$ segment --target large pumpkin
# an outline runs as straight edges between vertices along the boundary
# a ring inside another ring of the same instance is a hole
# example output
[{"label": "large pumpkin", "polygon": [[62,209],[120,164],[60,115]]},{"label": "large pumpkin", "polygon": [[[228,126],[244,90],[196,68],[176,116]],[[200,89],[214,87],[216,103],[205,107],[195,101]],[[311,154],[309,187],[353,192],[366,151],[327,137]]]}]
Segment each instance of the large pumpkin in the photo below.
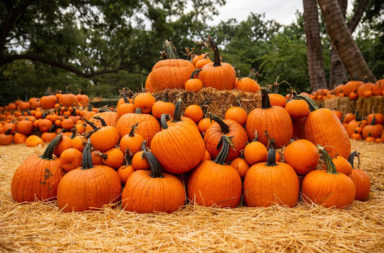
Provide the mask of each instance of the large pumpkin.
[{"label": "large pumpkin", "polygon": [[204,142],[196,126],[186,121],[179,121],[168,126],[165,115],[164,113],[161,118],[161,125],[163,130],[155,134],[151,142],[151,149],[153,153],[159,161],[163,168],[168,172],[175,174],[181,174],[189,171],[198,165],[203,160],[205,152],[205,147]]},{"label": "large pumpkin", "polygon": [[60,165],[59,159],[54,159],[52,155],[56,146],[61,140],[62,136],[58,134],[47,147],[44,153],[41,157],[33,155],[27,158],[17,169],[12,180],[11,190],[13,199],[18,202],[23,202],[27,201],[30,202],[38,200],[51,200],[56,197],[58,185],[63,174]]},{"label": "large pumpkin", "polygon": [[350,153],[351,147],[348,134],[339,119],[329,109],[323,108],[319,109],[315,103],[309,97],[302,95],[297,96],[302,98],[309,104],[311,112],[305,120],[304,126],[305,138],[307,139],[316,145],[320,145],[324,147],[328,152],[331,157],[335,157],[337,154],[342,156],[347,159],[348,159]]},{"label": "large pumpkin", "polygon": [[202,70],[199,74],[199,78],[202,82],[205,87],[212,87],[220,90],[224,90],[226,89],[231,90],[234,88],[236,75],[234,68],[229,63],[221,62],[220,54],[217,46],[214,42],[210,36],[207,37],[214,51],[214,62],[206,64],[202,69]]},{"label": "large pumpkin", "polygon": [[265,133],[267,132],[270,138],[274,139],[277,146],[281,147],[289,143],[292,137],[293,133],[292,121],[287,111],[283,108],[279,106],[271,106],[269,99],[268,92],[262,89],[262,108],[256,108],[249,113],[246,123],[246,128],[248,135],[249,139],[252,140],[255,138],[255,130],[258,134],[258,140],[265,145],[269,144],[268,143],[268,139]]},{"label": "large pumpkin", "polygon": [[107,166],[101,165],[92,165],[91,145],[88,141],[83,153],[82,167],[70,171],[63,177],[59,184],[57,192],[57,199],[59,208],[65,212],[76,211],[82,211],[96,208],[100,208],[105,204],[106,204],[118,201],[121,191],[121,187],[120,178],[116,171]]},{"label": "large pumpkin", "polygon": [[185,189],[181,181],[173,175],[165,173],[162,173],[160,165],[155,156],[151,153],[147,151],[143,151],[143,157],[148,160],[151,170],[138,170],[132,173],[128,178],[122,194],[122,207],[126,210],[140,213],[161,212],[167,212],[169,213],[177,210],[185,204]]}]

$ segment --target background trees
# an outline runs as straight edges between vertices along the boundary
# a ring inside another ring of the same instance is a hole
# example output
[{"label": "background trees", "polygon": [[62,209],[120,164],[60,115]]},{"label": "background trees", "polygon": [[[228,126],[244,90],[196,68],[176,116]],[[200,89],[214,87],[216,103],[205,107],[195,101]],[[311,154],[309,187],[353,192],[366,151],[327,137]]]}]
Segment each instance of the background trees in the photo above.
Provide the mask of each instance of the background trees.
[{"label": "background trees", "polygon": [[[94,96],[116,96],[119,88],[126,87],[139,90],[153,64],[158,60],[164,39],[171,40],[177,48],[180,57],[187,58],[184,48],[196,47],[195,43],[208,33],[216,37],[224,59],[236,67],[242,76],[247,76],[251,68],[260,73],[258,79],[261,84],[270,84],[279,76],[279,80],[286,80],[300,90],[310,90],[308,73],[307,50],[304,29],[303,14],[298,12],[296,21],[289,25],[284,25],[272,20],[267,20],[263,14],[250,13],[247,19],[241,22],[232,19],[223,21],[216,26],[208,26],[206,22],[217,13],[217,7],[224,4],[226,0],[159,0],[123,0],[113,1],[89,0],[53,1],[33,0],[0,1],[0,103],[4,104],[15,99],[42,95],[48,86],[62,90],[70,84],[70,90],[76,93],[80,90]],[[354,38],[373,74],[380,78],[384,72],[384,55],[383,7],[380,0],[369,0]],[[329,76],[329,69],[331,44],[320,18],[319,30],[320,34],[325,76]],[[352,15],[347,14],[347,20]]]}]

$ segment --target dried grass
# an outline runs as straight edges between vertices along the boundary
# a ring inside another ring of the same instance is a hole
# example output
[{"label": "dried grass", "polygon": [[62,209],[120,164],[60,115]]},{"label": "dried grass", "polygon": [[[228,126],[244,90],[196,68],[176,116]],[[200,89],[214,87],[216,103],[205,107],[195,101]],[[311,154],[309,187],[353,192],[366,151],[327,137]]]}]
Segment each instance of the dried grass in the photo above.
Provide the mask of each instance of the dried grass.
[{"label": "dried grass", "polygon": [[327,108],[331,110],[338,110],[342,112],[343,114],[344,115],[351,112],[355,112],[355,101],[350,99],[346,97],[334,97],[336,98],[331,98],[324,100],[324,108]]},{"label": "dried grass", "polygon": [[261,97],[260,93],[243,92],[236,90],[217,90],[213,88],[204,88],[197,92],[192,92],[184,90],[174,89],[169,89],[157,92],[153,94],[157,100],[162,100],[171,102],[175,104],[178,98],[182,99],[182,111],[189,105],[193,104],[197,104],[201,106],[207,106],[207,112],[210,112],[220,117],[224,117],[226,111],[229,107],[236,106],[241,106],[248,113],[257,107],[261,107]]},{"label": "dried grass", "polygon": [[363,119],[369,114],[374,112],[375,113],[384,113],[384,97],[382,96],[372,96],[374,97],[364,98],[358,98],[356,102],[356,113],[357,111],[359,117]]},{"label": "dried grass", "polygon": [[265,208],[251,208],[243,207],[231,209],[208,208],[190,205],[177,212],[170,214],[159,213],[142,215],[123,211],[118,207],[106,207],[99,211],[80,213],[61,213],[54,202],[17,204],[12,201],[10,190],[11,179],[16,167],[29,155],[42,153],[43,147],[32,148],[16,145],[0,148],[0,251],[43,252],[87,252],[91,251],[168,252],[251,252],[260,251],[345,252],[384,252],[384,145],[352,141],[353,150],[358,149],[361,153],[361,166],[372,178],[372,191],[370,200],[366,202],[355,202],[352,206],[344,210],[328,209],[318,206],[300,203],[294,208],[275,207]]}]

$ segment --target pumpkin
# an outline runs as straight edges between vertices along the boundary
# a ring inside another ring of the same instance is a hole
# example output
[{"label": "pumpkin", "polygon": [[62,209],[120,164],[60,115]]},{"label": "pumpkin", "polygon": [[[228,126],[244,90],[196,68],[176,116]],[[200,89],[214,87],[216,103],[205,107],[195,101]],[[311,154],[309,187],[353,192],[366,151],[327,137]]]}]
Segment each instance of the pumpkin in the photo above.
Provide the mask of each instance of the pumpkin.
[{"label": "pumpkin", "polygon": [[[290,117],[287,111],[283,108],[279,106],[271,106],[268,95],[268,91],[262,90],[262,108],[256,108],[249,113],[246,123],[246,129],[250,140],[254,140],[255,136],[254,134],[256,130],[259,133],[264,133],[267,131],[270,137],[274,139],[277,147],[281,147],[289,143],[290,139],[292,138],[293,132],[292,122]],[[264,135],[259,136],[259,141],[266,145],[268,144],[268,138]]]},{"label": "pumpkin", "polygon": [[365,83],[361,85],[360,85],[357,90],[357,96],[360,97],[368,97],[373,95],[372,90],[374,86],[374,84],[370,83]]},{"label": "pumpkin", "polygon": [[84,146],[87,141],[85,137],[81,135],[78,135],[72,138],[71,139],[72,143],[72,147],[75,148],[81,152],[83,151],[84,147]]},{"label": "pumpkin", "polygon": [[90,136],[90,140],[94,148],[102,152],[106,151],[114,147],[119,141],[120,137],[118,132],[115,127],[109,126],[107,126],[105,121],[100,117],[96,118],[101,121],[103,126],[99,128],[98,128],[91,122],[86,120],[87,124],[91,125],[94,130],[94,133]]},{"label": "pumpkin", "polygon": [[351,147],[348,134],[338,118],[328,109],[324,108],[319,109],[315,103],[309,97],[305,96],[298,96],[305,100],[308,104],[310,108],[311,112],[305,120],[304,126],[305,138],[310,141],[316,145],[320,145],[326,148],[331,157],[335,157],[337,153],[347,159],[349,155]]},{"label": "pumpkin", "polygon": [[348,82],[344,85],[343,92],[345,95],[345,96],[349,96],[352,92],[356,93],[356,92],[359,87],[359,86],[363,84],[363,82],[359,81],[350,81]]},{"label": "pumpkin", "polygon": [[351,138],[357,140],[361,140],[362,138],[361,134],[357,132],[359,131],[356,130],[355,131],[351,136]]},{"label": "pumpkin", "polygon": [[187,191],[189,200],[197,204],[205,206],[211,206],[235,208],[239,203],[241,195],[241,189],[242,185],[240,176],[236,169],[229,165],[224,164],[230,148],[230,141],[228,136],[223,135],[220,142],[222,143],[220,152],[214,161],[208,160],[203,161],[192,173],[188,181]]},{"label": "pumpkin", "polygon": [[151,113],[152,107],[155,104],[156,100],[150,93],[141,93],[135,96],[134,103],[133,102],[134,109],[140,108],[143,113],[147,113],[147,114]]},{"label": "pumpkin", "polygon": [[144,158],[143,153],[148,150],[146,146],[146,141],[143,141],[142,145],[141,146],[141,151],[136,152],[133,156],[131,161],[133,169],[136,170],[146,170],[150,169],[150,165],[147,160],[147,159]]},{"label": "pumpkin", "polygon": [[185,189],[181,181],[176,177],[170,174],[164,173],[161,170],[160,164],[152,153],[145,151],[143,154],[144,158],[150,163],[151,170],[139,170],[132,173],[127,180],[122,195],[122,207],[126,210],[140,213],[163,212],[174,212],[184,205],[185,201]]},{"label": "pumpkin", "polygon": [[300,139],[291,143],[285,148],[284,153],[284,158],[287,163],[292,166],[298,175],[305,175],[311,171],[315,169],[319,161],[319,155],[315,145],[309,141],[304,139]]},{"label": "pumpkin", "polygon": [[244,124],[246,121],[247,117],[247,113],[243,108],[239,107],[231,107],[226,111],[224,119],[230,119],[235,121],[241,125],[245,125]]},{"label": "pumpkin", "polygon": [[221,62],[220,54],[217,46],[210,36],[208,36],[208,40],[214,52],[214,62],[206,64],[202,69],[199,75],[199,79],[203,82],[204,87],[211,87],[215,88],[219,90],[226,90],[224,89],[232,90],[235,85],[235,80],[236,74],[234,68],[229,63]]},{"label": "pumpkin", "polygon": [[211,114],[211,118],[215,121],[208,129],[205,133],[204,138],[205,145],[212,158],[216,158],[218,156],[220,145],[220,140],[222,139],[222,135],[231,136],[231,144],[232,148],[230,149],[225,161],[231,161],[235,158],[240,156],[240,151],[246,146],[247,142],[247,133],[241,125],[235,121],[231,120],[223,120]]},{"label": "pumpkin", "polygon": [[352,167],[348,160],[341,156],[337,156],[331,160],[333,161],[333,162],[336,168],[336,170],[338,173],[342,173],[348,176],[350,175],[352,171]]},{"label": "pumpkin", "polygon": [[[368,115],[366,119],[367,123],[368,124],[372,124],[372,125],[377,124],[383,124],[384,122],[384,115],[381,113],[372,113]],[[375,119],[375,123],[373,124],[373,119]]]},{"label": "pumpkin", "polygon": [[152,107],[152,115],[158,119],[160,119],[162,114],[166,114],[173,115],[175,110],[175,105],[172,103],[170,102],[158,101],[154,103]]},{"label": "pumpkin", "polygon": [[[114,127],[116,127],[117,123],[117,113],[115,112],[105,111],[107,112],[102,112],[92,115],[92,116],[89,120],[91,122],[97,127],[99,127],[103,125],[103,121],[104,121],[106,125]],[[94,130],[92,126],[91,125],[87,125],[86,127],[86,131],[88,132]],[[85,117],[84,118],[88,120],[88,119],[89,118]],[[102,122],[100,119],[100,118],[103,120]]]},{"label": "pumpkin", "polygon": [[204,142],[197,128],[187,121],[178,121],[168,126],[166,119],[166,114],[163,114],[161,118],[161,125],[163,130],[155,134],[151,143],[151,149],[153,153],[159,161],[164,170],[170,173],[177,174],[181,174],[189,171],[198,165],[203,160],[205,152],[205,147]]},{"label": "pumpkin", "polygon": [[184,116],[189,118],[193,120],[196,124],[197,123],[202,119],[204,115],[203,111],[200,106],[196,105],[189,105],[185,110],[184,112]]},{"label": "pumpkin", "polygon": [[74,124],[73,120],[72,120],[68,118],[67,119],[63,119],[61,123],[61,127],[64,129],[69,130],[73,128]]},{"label": "pumpkin", "polygon": [[29,135],[25,141],[26,146],[29,147],[35,147],[39,145],[43,145],[44,142],[43,141],[39,136],[35,135],[30,135],[30,137]]},{"label": "pumpkin", "polygon": [[81,166],[82,158],[82,152],[81,152],[77,149],[74,148],[70,148],[63,151],[60,157],[60,167],[67,172],[77,168],[80,166]]},{"label": "pumpkin", "polygon": [[103,163],[103,164],[112,168],[117,169],[123,164],[124,160],[124,155],[122,151],[120,149],[116,148],[112,148],[101,155]]},{"label": "pumpkin", "polygon": [[205,133],[212,123],[213,123],[211,119],[209,118],[203,118],[205,119],[201,119],[198,124],[199,131],[202,133]]},{"label": "pumpkin", "polygon": [[156,133],[160,131],[160,125],[156,118],[151,115],[147,114],[141,114],[139,110],[134,113],[127,113],[120,117],[116,125],[116,129],[117,129],[121,137],[127,134],[129,134],[133,126],[137,123],[136,133],[140,134],[149,144],[152,138]]},{"label": "pumpkin", "polygon": [[17,132],[18,132],[25,135],[30,135],[32,133],[33,129],[33,125],[32,121],[26,120],[22,120],[17,123]]},{"label": "pumpkin", "polygon": [[244,77],[239,79],[236,86],[238,90],[243,91],[249,92],[253,92],[255,93],[259,91],[260,89],[260,85],[254,80],[248,77]]},{"label": "pumpkin", "polygon": [[125,184],[130,175],[134,172],[134,170],[131,164],[132,156],[132,152],[128,151],[127,151],[124,156],[125,162],[126,163],[118,168],[117,172],[120,178],[121,183],[124,184]]},{"label": "pumpkin", "polygon": [[63,135],[60,141],[56,146],[54,150],[54,154],[58,157],[60,157],[60,156],[64,150],[68,149],[72,147],[72,141],[70,137]]},{"label": "pumpkin", "polygon": [[56,197],[58,184],[62,176],[62,171],[60,167],[60,161],[53,158],[53,151],[63,136],[59,135],[52,140],[52,141],[47,147],[43,155],[39,157],[35,155],[28,157],[16,170],[12,180],[11,189],[13,199],[17,202],[30,202],[38,200],[51,200]]},{"label": "pumpkin", "polygon": [[259,162],[266,161],[268,152],[267,147],[262,143],[258,141],[257,142],[258,138],[257,133],[255,133],[255,139],[253,140],[245,146],[244,151],[244,157],[247,163],[251,165],[252,165]]},{"label": "pumpkin", "polygon": [[59,103],[64,106],[67,107],[68,107],[76,105],[77,101],[77,97],[73,94],[61,94],[59,97]]},{"label": "pumpkin", "polygon": [[371,122],[371,124],[364,127],[362,132],[362,136],[365,140],[368,136],[369,135],[373,137],[373,138],[377,138],[381,137],[381,135],[383,131],[383,126],[380,124],[376,124],[376,121],[374,116],[373,119]]},{"label": "pumpkin", "polygon": [[43,109],[50,109],[54,108],[57,100],[56,96],[52,95],[47,95],[49,96],[44,96],[40,98],[40,104]]},{"label": "pumpkin", "polygon": [[194,77],[197,76],[197,78],[199,73],[202,69],[200,68],[198,69],[197,69],[193,72],[192,73],[190,79],[189,79],[186,81],[184,86],[185,90],[189,91],[196,92],[202,89],[203,85],[202,81],[199,79]]},{"label": "pumpkin", "polygon": [[90,140],[84,148],[82,166],[67,173],[62,179],[59,184],[57,192],[57,199],[58,207],[65,212],[76,211],[83,211],[101,207],[106,204],[112,203],[118,201],[121,191],[121,185],[119,175],[110,167],[102,165],[92,165],[91,144]]},{"label": "pumpkin", "polygon": [[356,190],[354,183],[349,177],[342,173],[337,173],[334,163],[326,150],[320,146],[319,151],[323,158],[326,165],[327,170],[313,170],[305,176],[302,182],[302,194],[304,201],[321,205],[328,208],[332,207],[343,208],[351,205],[355,198]]},{"label": "pumpkin", "polygon": [[144,141],[143,137],[140,134],[136,133],[135,132],[136,129],[138,125],[137,123],[134,125],[133,125],[130,132],[122,137],[120,141],[120,145],[119,145],[122,152],[125,153],[129,150],[133,154],[138,153],[136,152],[140,151],[142,144]]},{"label": "pumpkin", "polygon": [[285,108],[293,120],[301,117],[306,117],[309,113],[309,107],[307,103],[305,101],[301,100],[294,99],[289,101],[288,102],[285,107]]},{"label": "pumpkin", "polygon": [[352,152],[348,160],[352,167],[353,168],[351,173],[349,176],[352,180],[354,184],[356,189],[356,193],[355,200],[364,201],[368,199],[369,198],[370,188],[371,186],[369,176],[362,170],[358,168],[354,168],[353,164],[354,160],[354,157],[357,156],[359,160],[359,165],[360,163],[359,152],[353,151],[355,152]]},{"label": "pumpkin", "polygon": [[167,89],[182,89],[186,81],[188,80],[195,68],[193,64],[186,60],[181,59],[177,59],[171,44],[167,40],[165,43],[165,47],[167,54],[168,59],[161,60],[154,65],[150,74],[148,78],[151,86],[147,88],[152,92]]},{"label": "pumpkin", "polygon": [[25,143],[25,141],[27,137],[24,135],[20,133],[15,133],[14,137],[13,138],[13,142],[16,144],[20,144]]},{"label": "pumpkin", "polygon": [[299,180],[293,168],[289,164],[278,162],[275,159],[276,152],[272,147],[268,152],[267,163],[258,163],[250,167],[246,174],[244,181],[244,200],[246,205],[250,207],[258,207],[276,205],[285,205],[289,207],[295,206],[299,197]]},{"label": "pumpkin", "polygon": [[279,94],[273,93],[272,93],[268,95],[269,97],[270,102],[271,106],[279,106],[284,108],[286,105],[286,101],[285,97]]},{"label": "pumpkin", "polygon": [[[239,158],[235,158],[230,164],[232,167],[236,169],[242,179],[244,178],[249,168],[249,166],[247,162],[244,158],[238,157]],[[209,160],[211,159],[207,159],[205,160]]]}]

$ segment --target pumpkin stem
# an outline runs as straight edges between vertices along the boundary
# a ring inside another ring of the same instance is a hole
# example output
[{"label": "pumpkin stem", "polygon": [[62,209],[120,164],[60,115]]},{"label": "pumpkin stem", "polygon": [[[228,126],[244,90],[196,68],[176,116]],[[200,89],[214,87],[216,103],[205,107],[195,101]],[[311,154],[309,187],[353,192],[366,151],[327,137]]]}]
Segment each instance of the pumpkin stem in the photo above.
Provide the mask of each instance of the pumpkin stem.
[{"label": "pumpkin stem", "polygon": [[134,133],[137,127],[138,127],[138,123],[135,123],[135,124],[131,126],[131,131],[130,129],[129,135],[130,137],[134,137]]},{"label": "pumpkin stem", "polygon": [[176,103],[175,106],[175,108],[173,118],[173,122],[177,122],[181,120],[181,104],[182,100],[179,98]]},{"label": "pumpkin stem", "polygon": [[311,112],[316,110],[320,108],[317,105],[312,99],[305,95],[298,95],[293,98],[294,99],[300,99],[306,101],[309,106]]},{"label": "pumpkin stem", "polygon": [[268,153],[266,166],[273,167],[271,166],[275,166],[277,165],[276,162],[276,152],[274,148],[270,148],[272,149],[269,149]]},{"label": "pumpkin stem", "polygon": [[131,165],[133,155],[132,151],[131,151],[128,149],[127,149],[124,155],[125,165],[126,166]]},{"label": "pumpkin stem", "polygon": [[94,116],[94,118],[100,121],[103,127],[107,126],[107,124],[104,119],[99,116]]},{"label": "pumpkin stem", "polygon": [[214,62],[213,66],[218,67],[216,66],[221,66],[221,59],[220,54],[218,48],[216,44],[210,36],[209,34],[208,36],[208,40],[211,47],[214,52]]},{"label": "pumpkin stem", "polygon": [[229,127],[225,122],[216,116],[210,113],[209,115],[211,120],[213,120],[219,124],[221,129],[221,132],[225,134],[229,133],[230,132]]},{"label": "pumpkin stem", "polygon": [[142,158],[146,158],[148,162],[149,163],[151,168],[151,172],[150,176],[153,178],[163,178],[162,171],[160,164],[156,158],[151,152],[147,151],[143,152]]},{"label": "pumpkin stem", "polygon": [[275,149],[275,139],[270,137],[270,135],[269,135],[267,130],[265,130],[265,133],[264,133],[268,140],[267,150],[274,149]]},{"label": "pumpkin stem", "polygon": [[266,109],[271,108],[270,100],[269,98],[268,91],[264,89],[262,89],[262,109]]},{"label": "pumpkin stem", "polygon": [[94,123],[84,118],[84,120],[86,123],[86,124],[90,125],[93,129],[95,131],[99,130],[98,129]]},{"label": "pumpkin stem", "polygon": [[105,107],[101,108],[97,111],[100,112],[111,112],[111,110],[109,108]]},{"label": "pumpkin stem", "polygon": [[329,155],[325,148],[320,145],[318,145],[317,148],[323,159],[326,165],[327,169],[327,173],[334,174],[338,174],[336,170],[336,168],[333,162],[331,157]]},{"label": "pumpkin stem", "polygon": [[146,151],[147,149],[146,144],[146,140],[144,140],[141,146],[141,151]]},{"label": "pumpkin stem", "polygon": [[72,139],[76,137],[76,136],[77,131],[75,127],[72,131],[72,134],[70,138]]},{"label": "pumpkin stem", "polygon": [[255,130],[254,135],[255,136],[253,140],[251,141],[253,142],[257,142],[258,140],[258,135],[257,130]]},{"label": "pumpkin stem", "polygon": [[197,78],[200,72],[201,70],[202,72],[202,68],[197,68],[199,69],[195,69],[192,73],[190,79],[194,79],[196,74]]},{"label": "pumpkin stem", "polygon": [[88,141],[83,151],[82,166],[82,170],[90,169],[93,168],[93,164],[91,150],[92,146],[89,138]]},{"label": "pumpkin stem", "polygon": [[11,135],[11,133],[12,129],[10,128],[8,128],[5,133],[5,135]]},{"label": "pumpkin stem", "polygon": [[164,49],[168,59],[176,59],[177,57],[176,53],[176,49],[174,45],[170,41],[166,40],[164,43]]},{"label": "pumpkin stem", "polygon": [[41,158],[46,160],[50,160],[54,159],[52,158],[53,152],[55,148],[60,142],[62,138],[62,136],[63,135],[59,134],[51,141],[45,150]]},{"label": "pumpkin stem", "polygon": [[124,103],[129,103],[129,101],[126,95],[125,88],[123,88],[121,92],[121,95],[124,101]]},{"label": "pumpkin stem", "polygon": [[229,147],[231,142],[230,138],[228,136],[222,135],[218,146],[222,145],[221,146],[221,149],[218,155],[214,161],[215,163],[223,165],[224,164],[227,157],[229,151]]},{"label": "pumpkin stem", "polygon": [[142,112],[141,108],[136,108],[135,110],[135,114],[141,114]]},{"label": "pumpkin stem", "polygon": [[161,125],[162,129],[166,129],[168,128],[167,121],[170,117],[170,115],[168,114],[162,114],[160,120]]},{"label": "pumpkin stem", "polygon": [[356,155],[358,158],[358,167],[360,167],[360,153],[356,151],[352,152],[349,156],[348,161],[351,165],[353,169],[354,167],[354,159]]},{"label": "pumpkin stem", "polygon": [[374,115],[371,123],[371,125],[375,125],[376,123],[376,119]]}]

